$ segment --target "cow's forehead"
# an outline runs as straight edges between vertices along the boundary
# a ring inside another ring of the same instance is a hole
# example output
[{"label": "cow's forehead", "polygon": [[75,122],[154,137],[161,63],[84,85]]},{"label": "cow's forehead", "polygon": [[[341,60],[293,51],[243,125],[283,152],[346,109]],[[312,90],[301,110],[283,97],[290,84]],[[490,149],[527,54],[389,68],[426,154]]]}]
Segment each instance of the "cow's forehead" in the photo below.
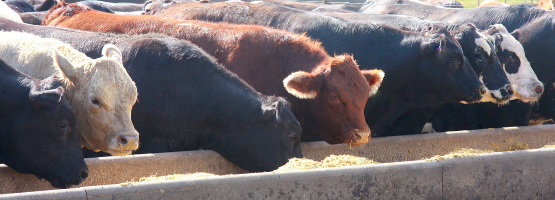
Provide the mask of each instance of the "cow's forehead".
[{"label": "cow's forehead", "polygon": [[95,69],[90,80],[90,85],[93,86],[96,95],[102,95],[105,99],[114,98],[120,98],[126,96],[130,97],[125,99],[136,99],[137,95],[137,89],[134,83],[129,76],[124,68],[118,62],[113,59],[97,59],[93,64]]},{"label": "cow's forehead", "polygon": [[499,34],[501,35],[502,39],[499,45],[500,46],[502,50],[507,50],[511,52],[513,52],[521,59],[526,59],[525,54],[523,47],[520,42],[507,32],[501,32],[500,30]]},{"label": "cow's forehead", "polygon": [[478,33],[479,37],[474,39],[477,46],[481,47],[488,55],[489,56],[491,56],[492,50],[491,46],[486,37],[486,36],[480,33]]}]

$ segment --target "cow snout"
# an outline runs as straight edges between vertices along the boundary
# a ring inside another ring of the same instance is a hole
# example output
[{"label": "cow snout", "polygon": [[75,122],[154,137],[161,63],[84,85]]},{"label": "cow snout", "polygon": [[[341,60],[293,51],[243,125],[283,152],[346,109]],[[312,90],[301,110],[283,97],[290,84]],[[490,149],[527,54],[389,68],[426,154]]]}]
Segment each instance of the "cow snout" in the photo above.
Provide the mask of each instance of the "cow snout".
[{"label": "cow snout", "polygon": [[544,90],[544,88],[543,84],[539,84],[537,85],[536,86],[534,90],[535,92],[539,97],[543,92]]},{"label": "cow snout", "polygon": [[117,137],[117,141],[118,143],[120,148],[126,150],[135,150],[137,146],[138,148],[139,137],[135,135],[122,135]]},{"label": "cow snout", "polygon": [[118,136],[112,137],[112,138],[109,143],[108,148],[109,146],[109,153],[114,156],[123,156],[131,154],[132,152],[133,151],[137,149],[139,145],[139,137],[138,133],[135,131],[130,133],[124,134],[115,134]]},{"label": "cow snout", "polygon": [[365,144],[369,142],[371,137],[370,138],[371,131],[369,130],[355,130],[354,137],[350,142],[350,146],[359,146]]},{"label": "cow snout", "polygon": [[514,92],[514,90],[512,86],[511,85],[507,85],[504,87],[499,89],[499,95],[501,96],[497,97],[496,98],[495,94],[494,92],[494,97],[497,101],[497,103],[502,103],[506,102],[513,96]]},{"label": "cow snout", "polygon": [[88,170],[83,170],[85,171],[82,171],[80,175],[81,181],[84,181],[88,176]]},{"label": "cow snout", "polygon": [[486,87],[482,85],[479,90],[480,95],[482,95],[482,96],[487,92],[487,88]]}]

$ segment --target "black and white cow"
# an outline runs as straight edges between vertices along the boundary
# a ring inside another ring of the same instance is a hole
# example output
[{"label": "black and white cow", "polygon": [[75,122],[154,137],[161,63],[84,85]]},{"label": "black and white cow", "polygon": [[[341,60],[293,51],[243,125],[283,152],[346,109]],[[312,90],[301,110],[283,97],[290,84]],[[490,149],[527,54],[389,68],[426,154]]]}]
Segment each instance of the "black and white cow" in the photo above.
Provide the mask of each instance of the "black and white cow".
[{"label": "black and white cow", "polygon": [[75,128],[75,116],[65,96],[61,81],[53,77],[42,80],[36,79],[21,73],[0,60],[0,162],[21,173],[31,173],[50,182],[52,186],[59,188],[67,188],[81,183],[89,174],[84,160],[78,135]]},{"label": "black and white cow", "polygon": [[198,19],[212,21],[222,21],[235,23],[264,25],[299,33],[304,33],[313,38],[318,39],[330,54],[352,53],[362,69],[370,69],[377,68],[382,70],[388,75],[384,79],[377,94],[369,99],[365,109],[365,116],[373,135],[379,135],[400,115],[411,108],[418,107],[430,107],[445,103],[455,103],[463,101],[472,102],[479,100],[485,89],[470,66],[458,42],[440,25],[435,25],[421,32],[410,32],[387,26],[358,23],[350,23],[330,17],[302,11],[276,6],[261,5],[238,2],[226,3],[197,4],[195,3],[174,5],[164,9],[151,12],[158,16],[182,19]]},{"label": "black and white cow", "polygon": [[[390,4],[388,0],[378,0],[372,5],[364,6],[360,12],[373,13],[379,13],[402,14],[447,22],[455,24],[470,22],[474,23],[478,28],[487,29],[492,25],[497,24],[502,24],[506,29],[505,36],[509,39],[502,40],[506,42],[513,41],[509,38],[513,37],[520,42],[524,50],[516,48],[515,43],[502,45],[508,48],[514,46],[514,48],[503,50],[497,48],[500,59],[502,62],[506,61],[513,64],[503,64],[509,67],[509,71],[518,72],[507,77],[523,76],[533,70],[541,82],[547,86],[546,90],[550,91],[555,79],[548,75],[554,73],[552,69],[555,69],[555,64],[551,61],[550,57],[555,55],[554,44],[550,38],[553,31],[551,27],[552,20],[554,13],[540,9],[526,6],[514,5],[507,7],[486,7],[470,9],[451,9],[428,5],[411,5],[411,9],[406,9],[406,6],[398,6]],[[521,116],[513,115],[493,116],[496,118],[507,118],[502,122],[513,122],[515,118],[524,120],[530,116],[543,116],[540,118],[551,118],[551,114],[546,112],[553,112],[553,108],[549,108],[554,98],[548,94],[543,96],[533,109],[532,105],[510,104],[504,107],[490,109],[484,112],[493,113],[503,109],[518,110],[518,108],[508,108],[514,106],[528,111],[532,110],[535,113],[530,113]],[[543,92],[544,88],[537,80],[529,79],[524,79],[521,84],[514,84],[515,88],[521,85],[521,88],[532,87],[529,97],[537,97]],[[520,122],[510,123],[495,124],[491,127],[521,125],[526,123]],[[526,58],[530,61],[531,68],[528,68]],[[513,113],[528,113],[524,111],[516,111]],[[523,51],[528,51],[525,57]],[[495,46],[501,46],[499,42]],[[518,94],[514,98],[520,98]],[[496,37],[502,35],[498,33]],[[515,65],[511,70],[511,65]],[[513,31],[510,35],[506,34]],[[487,126],[481,126],[487,128]]]},{"label": "black and white cow", "polygon": [[107,42],[116,45],[122,52],[123,64],[136,85],[139,93],[138,102],[133,106],[132,119],[136,129],[141,135],[139,149],[134,153],[152,153],[203,149],[216,151],[224,157],[244,169],[251,171],[271,171],[286,163],[292,157],[302,157],[300,144],[301,134],[300,124],[292,113],[288,102],[284,98],[262,95],[235,75],[216,63],[215,59],[190,42],[160,35],[139,35],[133,36],[96,33],[76,30],[21,24],[0,18],[0,29],[7,31],[17,31],[26,32],[45,37],[51,37],[63,41],[92,58],[101,57],[102,48]]}]

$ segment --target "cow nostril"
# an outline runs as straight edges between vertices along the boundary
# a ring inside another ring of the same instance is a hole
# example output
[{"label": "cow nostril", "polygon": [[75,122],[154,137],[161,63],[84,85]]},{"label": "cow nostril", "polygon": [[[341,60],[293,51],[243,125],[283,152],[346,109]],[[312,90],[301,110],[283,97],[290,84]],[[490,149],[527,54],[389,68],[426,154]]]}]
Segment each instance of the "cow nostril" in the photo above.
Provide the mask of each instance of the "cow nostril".
[{"label": "cow nostril", "polygon": [[481,86],[479,91],[481,95],[484,95],[486,92],[486,90],[485,86],[482,86],[482,88]]},{"label": "cow nostril", "polygon": [[536,86],[535,91],[537,94],[542,94],[543,92],[543,87],[541,85],[537,85],[539,86]]},{"label": "cow nostril", "polygon": [[514,93],[514,88],[513,90],[512,88],[508,90],[508,93],[511,97]]},{"label": "cow nostril", "polygon": [[123,136],[119,136],[118,138],[118,142],[121,146],[125,146],[128,142],[128,140]]},{"label": "cow nostril", "polygon": [[84,170],[80,175],[80,176],[82,179],[83,180],[87,178],[88,176],[88,170]]}]

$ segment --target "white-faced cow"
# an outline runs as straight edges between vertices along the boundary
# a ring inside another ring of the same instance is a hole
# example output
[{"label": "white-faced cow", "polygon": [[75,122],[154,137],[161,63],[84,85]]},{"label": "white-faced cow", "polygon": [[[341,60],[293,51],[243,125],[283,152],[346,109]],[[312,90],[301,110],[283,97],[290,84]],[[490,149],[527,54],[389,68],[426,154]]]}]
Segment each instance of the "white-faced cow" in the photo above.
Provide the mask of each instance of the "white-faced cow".
[{"label": "white-faced cow", "polygon": [[16,68],[22,72],[37,78],[44,78],[56,73],[57,77],[61,79],[67,92],[66,95],[76,114],[77,122],[77,127],[82,145],[90,150],[102,151],[115,155],[127,155],[138,148],[139,142],[139,134],[135,129],[131,120],[131,109],[137,98],[137,88],[123,67],[121,53],[114,45],[106,45],[103,50],[103,58],[93,59],[65,44],[55,39],[47,39],[21,32],[0,32],[0,58]]},{"label": "white-faced cow", "polygon": [[19,72],[0,60],[0,162],[21,173],[31,173],[50,182],[52,186],[59,188],[67,188],[81,183],[88,175],[87,167],[84,161],[78,134],[76,130],[76,121],[75,116],[64,94],[65,90],[61,81],[51,76],[42,80],[36,79]]}]

